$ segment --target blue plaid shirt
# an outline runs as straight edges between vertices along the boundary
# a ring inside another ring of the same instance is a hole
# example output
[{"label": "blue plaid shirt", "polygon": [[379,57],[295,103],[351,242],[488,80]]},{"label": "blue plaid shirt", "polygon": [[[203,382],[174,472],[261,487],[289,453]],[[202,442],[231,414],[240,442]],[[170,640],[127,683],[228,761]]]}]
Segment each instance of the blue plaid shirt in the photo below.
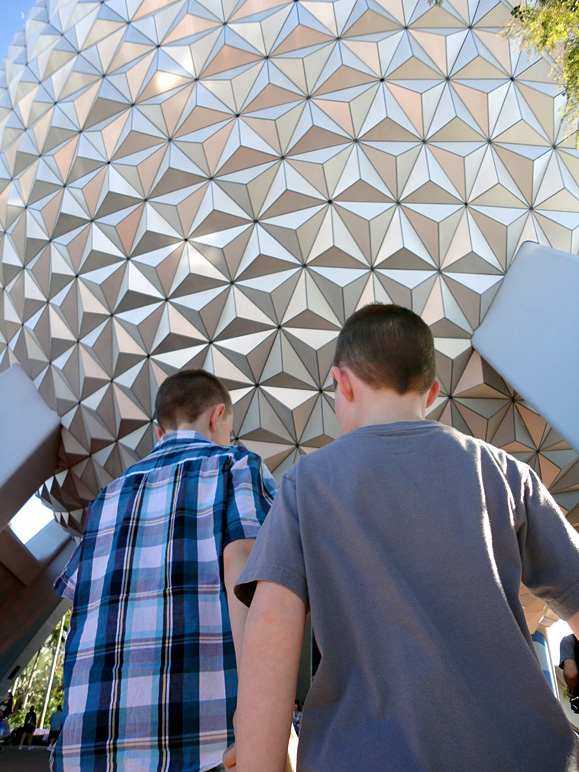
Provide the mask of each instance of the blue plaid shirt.
[{"label": "blue plaid shirt", "polygon": [[197,432],[168,433],[149,455],[105,488],[89,507],[84,538],[54,587],[74,602],[64,664],[64,726],[54,754],[53,769],[63,772],[182,772],[202,772],[219,764],[226,746],[233,740],[232,719],[236,704],[237,680],[235,655],[223,581],[223,548],[233,540],[256,537],[275,496],[276,484],[258,456],[240,447],[219,447]]}]

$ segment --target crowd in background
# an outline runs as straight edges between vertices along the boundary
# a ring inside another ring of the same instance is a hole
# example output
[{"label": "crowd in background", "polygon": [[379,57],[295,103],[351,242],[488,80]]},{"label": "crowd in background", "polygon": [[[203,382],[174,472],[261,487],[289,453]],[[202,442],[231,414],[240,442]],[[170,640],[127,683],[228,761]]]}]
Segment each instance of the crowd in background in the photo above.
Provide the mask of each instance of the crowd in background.
[{"label": "crowd in background", "polygon": [[[22,697],[19,693],[16,697],[8,690],[0,703],[0,753],[3,744],[18,745],[20,751],[26,745],[31,750],[38,721],[34,705],[30,706],[27,712],[22,726],[11,728],[9,718],[19,710]],[[48,749],[51,750],[59,735],[62,728],[62,707],[59,705],[49,718]],[[43,734],[41,742],[45,740]]]}]

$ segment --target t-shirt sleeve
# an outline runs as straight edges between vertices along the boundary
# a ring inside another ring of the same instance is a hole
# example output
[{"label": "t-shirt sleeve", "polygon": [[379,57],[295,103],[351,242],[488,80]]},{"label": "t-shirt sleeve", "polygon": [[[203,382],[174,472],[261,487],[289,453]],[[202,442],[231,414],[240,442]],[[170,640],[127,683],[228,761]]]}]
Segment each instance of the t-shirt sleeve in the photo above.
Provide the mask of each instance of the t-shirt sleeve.
[{"label": "t-shirt sleeve", "polygon": [[567,658],[575,661],[575,644],[573,635],[569,635],[562,638],[560,644],[560,660],[559,667],[563,669],[564,662]]},{"label": "t-shirt sleeve", "polygon": [[277,488],[276,484],[271,474],[258,455],[252,453],[245,453],[235,460],[228,473],[226,512],[226,520],[223,543],[224,548],[228,543],[239,539],[256,538],[262,524],[271,507]]},{"label": "t-shirt sleeve", "polygon": [[522,477],[522,500],[524,512],[524,522],[519,526],[518,535],[522,564],[522,582],[535,595],[543,600],[563,619],[567,619],[579,610],[579,536],[565,518],[554,500],[536,474],[530,467]]},{"label": "t-shirt sleeve", "polygon": [[269,581],[282,585],[297,595],[309,611],[309,601],[303,552],[300,531],[296,499],[296,484],[294,479],[287,474],[282,479],[280,490],[269,515],[259,535],[249,558],[235,588],[235,594],[244,603],[249,606],[254,594],[257,581]]}]

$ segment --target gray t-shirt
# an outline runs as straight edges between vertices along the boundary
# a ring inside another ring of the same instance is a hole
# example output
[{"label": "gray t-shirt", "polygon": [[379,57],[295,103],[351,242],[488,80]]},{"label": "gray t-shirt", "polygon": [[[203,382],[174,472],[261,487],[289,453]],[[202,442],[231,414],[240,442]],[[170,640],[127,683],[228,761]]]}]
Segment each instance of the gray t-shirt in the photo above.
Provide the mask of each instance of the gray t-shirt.
[{"label": "gray t-shirt", "polygon": [[63,714],[61,710],[57,710],[50,716],[49,721],[50,731],[59,731],[62,729],[63,721]]},{"label": "gray t-shirt", "polygon": [[281,488],[235,591],[248,604],[258,579],[276,582],[295,592],[311,610],[313,627],[322,657],[304,709],[298,759],[300,772],[351,772],[355,770],[442,772],[561,772],[578,768],[574,737],[534,655],[518,594],[521,581],[565,619],[579,609],[579,539],[533,471],[502,451],[430,420],[359,428],[300,461],[284,475]]}]

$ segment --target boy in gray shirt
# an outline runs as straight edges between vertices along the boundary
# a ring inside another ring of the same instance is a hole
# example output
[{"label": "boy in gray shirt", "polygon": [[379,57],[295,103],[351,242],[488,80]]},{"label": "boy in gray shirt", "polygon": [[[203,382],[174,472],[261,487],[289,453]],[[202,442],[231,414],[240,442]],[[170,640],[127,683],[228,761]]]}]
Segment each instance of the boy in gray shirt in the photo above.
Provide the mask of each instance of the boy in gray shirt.
[{"label": "boy in gray shirt", "polygon": [[235,591],[251,607],[244,636],[237,715],[237,772],[283,772],[306,612],[311,609],[313,626],[322,658],[304,708],[298,755],[299,772],[349,772],[367,770],[401,772],[561,772],[577,769],[579,756],[572,731],[537,662],[518,595],[521,581],[579,633],[579,539],[533,471],[501,450],[424,417],[437,396],[432,335],[426,323],[406,308],[376,304],[360,309],[346,323],[339,336],[332,373],[336,382],[336,414],[344,435],[329,446],[303,458],[283,477],[281,488]]}]

